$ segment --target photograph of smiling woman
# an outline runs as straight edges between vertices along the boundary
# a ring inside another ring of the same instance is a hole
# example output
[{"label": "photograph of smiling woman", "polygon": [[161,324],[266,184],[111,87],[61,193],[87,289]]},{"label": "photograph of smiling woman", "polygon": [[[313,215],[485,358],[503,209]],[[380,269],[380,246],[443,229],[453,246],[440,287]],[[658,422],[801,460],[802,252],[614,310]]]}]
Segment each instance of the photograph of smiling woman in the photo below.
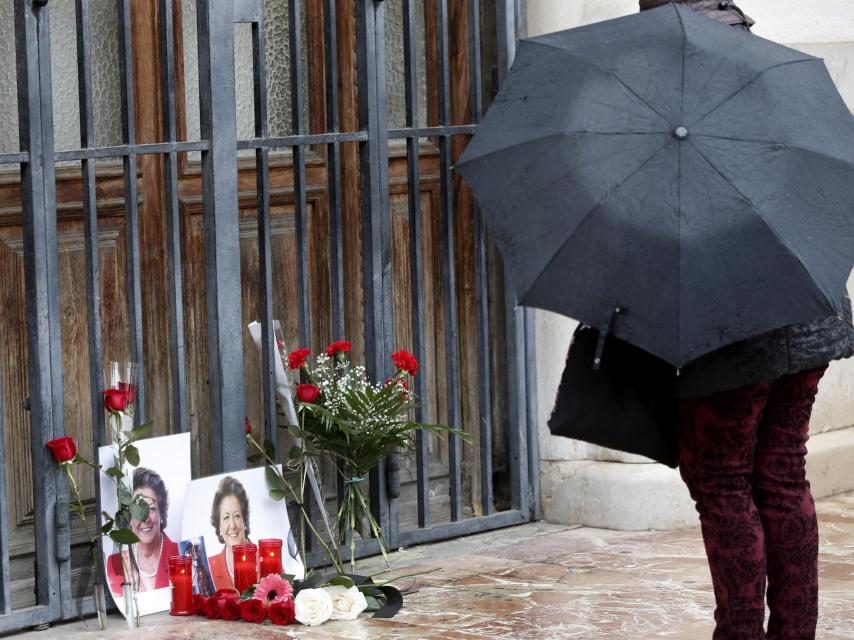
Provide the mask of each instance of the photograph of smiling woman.
[{"label": "photograph of smiling woman", "polygon": [[209,556],[208,563],[215,590],[233,588],[233,545],[250,542],[250,509],[248,495],[242,483],[232,476],[226,476],[220,481],[211,506],[211,524],[219,541],[224,547],[221,553]]},{"label": "photograph of smiling woman", "polygon": [[[149,516],[143,521],[131,520],[131,528],[140,541],[130,546],[125,550],[127,565],[132,573],[127,579],[133,583],[138,593],[169,587],[168,557],[178,554],[178,545],[170,539],[165,532],[169,508],[169,500],[166,485],[158,473],[150,469],[139,467],[134,470],[132,489],[134,497],[141,494],[149,505]],[[121,592],[122,576],[121,557],[117,552],[108,557],[106,571],[111,591],[118,596]]]}]

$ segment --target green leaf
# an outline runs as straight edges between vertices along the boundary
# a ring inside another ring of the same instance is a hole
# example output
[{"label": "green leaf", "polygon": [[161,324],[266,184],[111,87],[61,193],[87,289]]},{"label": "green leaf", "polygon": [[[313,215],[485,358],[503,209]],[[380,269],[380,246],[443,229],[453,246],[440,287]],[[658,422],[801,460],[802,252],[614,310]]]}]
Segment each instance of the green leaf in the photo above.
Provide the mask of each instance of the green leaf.
[{"label": "green leaf", "polygon": [[110,532],[109,536],[111,539],[119,544],[133,544],[139,541],[136,535],[129,529],[125,528],[117,529]]},{"label": "green leaf", "polygon": [[153,430],[153,422],[150,421],[132,430],[128,434],[130,440],[134,441],[151,437]]},{"label": "green leaf", "polygon": [[133,500],[132,492],[122,485],[121,484],[118,488],[117,496],[120,504],[126,506],[130,505]]},{"label": "green leaf", "polygon": [[149,504],[144,500],[136,500],[131,504],[129,506],[129,510],[132,518],[140,522],[144,521],[148,518],[150,510]]},{"label": "green leaf", "polygon": [[124,477],[122,470],[116,467],[111,467],[104,472],[109,476],[118,479],[120,479]]},{"label": "green leaf", "polygon": [[130,515],[129,511],[127,507],[123,507],[116,513],[115,522],[115,528],[127,528],[130,523]]},{"label": "green leaf", "polygon": [[262,460],[263,459],[261,455],[259,454],[254,454],[247,456],[247,460],[250,464],[254,465],[258,465]]},{"label": "green leaf", "polygon": [[289,459],[294,460],[298,459],[302,457],[302,449],[297,446],[293,446],[290,450],[288,455]]},{"label": "green leaf", "polygon": [[285,499],[286,495],[285,491],[277,489],[270,489],[268,493],[270,498],[276,501],[280,501]]},{"label": "green leaf", "polygon": [[274,467],[268,465],[265,468],[265,473],[268,483],[272,489],[277,489],[283,491],[287,490],[287,486],[282,478]]},{"label": "green leaf", "polygon": [[381,605],[377,598],[371,595],[365,594],[365,598],[367,603],[366,611],[376,611],[380,609]]},{"label": "green leaf", "polygon": [[140,461],[140,456],[137,448],[133,445],[127,445],[125,452],[125,457],[129,464],[135,467],[139,465]]},{"label": "green leaf", "polygon": [[263,445],[265,454],[271,459],[275,460],[276,452],[275,446],[273,442],[268,439],[265,439]]},{"label": "green leaf", "polygon": [[109,520],[111,521],[106,522],[100,529],[101,534],[103,535],[107,535],[112,529],[114,524],[114,520]]},{"label": "green leaf", "polygon": [[354,582],[352,578],[342,575],[334,577],[328,581],[328,586],[342,586],[349,589],[354,586]]},{"label": "green leaf", "polygon": [[247,589],[240,595],[240,599],[243,600],[249,599],[253,597],[256,589],[257,585],[253,585]]}]

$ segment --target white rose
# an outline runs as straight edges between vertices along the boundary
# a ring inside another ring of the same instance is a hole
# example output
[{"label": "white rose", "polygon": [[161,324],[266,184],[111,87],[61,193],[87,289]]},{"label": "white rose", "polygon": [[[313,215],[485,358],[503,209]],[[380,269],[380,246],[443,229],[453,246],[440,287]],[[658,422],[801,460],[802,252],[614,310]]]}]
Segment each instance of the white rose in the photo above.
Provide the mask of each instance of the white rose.
[{"label": "white rose", "polygon": [[324,589],[331,598],[333,609],[331,619],[336,620],[355,620],[359,614],[367,608],[367,602],[363,593],[355,586],[347,588],[339,585],[325,587]]},{"label": "white rose", "polygon": [[333,612],[333,605],[329,595],[323,589],[318,588],[314,589],[304,589],[299,592],[295,599],[295,617],[302,625],[317,626],[330,619]]}]

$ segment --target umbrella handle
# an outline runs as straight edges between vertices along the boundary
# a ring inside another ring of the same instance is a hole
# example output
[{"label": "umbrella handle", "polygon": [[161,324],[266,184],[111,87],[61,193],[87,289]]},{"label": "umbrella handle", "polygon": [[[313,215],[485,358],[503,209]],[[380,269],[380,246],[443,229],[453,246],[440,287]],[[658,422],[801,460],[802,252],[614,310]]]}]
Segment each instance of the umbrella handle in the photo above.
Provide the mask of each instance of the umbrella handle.
[{"label": "umbrella handle", "polygon": [[626,309],[618,306],[612,310],[605,328],[599,332],[595,354],[593,367],[594,371],[598,371],[601,366],[601,361],[606,337],[611,332],[616,316],[626,311]]}]

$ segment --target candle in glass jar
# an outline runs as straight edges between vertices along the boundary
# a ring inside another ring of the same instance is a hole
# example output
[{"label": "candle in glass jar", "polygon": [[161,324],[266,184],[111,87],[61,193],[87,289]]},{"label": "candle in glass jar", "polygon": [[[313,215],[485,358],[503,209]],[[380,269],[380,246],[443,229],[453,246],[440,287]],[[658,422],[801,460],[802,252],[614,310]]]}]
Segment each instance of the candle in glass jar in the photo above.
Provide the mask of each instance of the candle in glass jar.
[{"label": "candle in glass jar", "polygon": [[234,586],[241,594],[250,587],[256,584],[258,580],[257,569],[257,547],[252,543],[233,545]]},{"label": "candle in glass jar", "polygon": [[185,616],[193,614],[192,597],[193,599],[192,572],[192,561],[190,557],[186,556],[171,556],[169,559],[169,574],[172,587],[172,602],[170,610],[170,614],[176,616]]},{"label": "candle in glass jar", "polygon": [[260,578],[270,574],[279,574],[283,573],[282,558],[282,549],[283,543],[282,539],[263,539],[259,541],[260,565]]}]

